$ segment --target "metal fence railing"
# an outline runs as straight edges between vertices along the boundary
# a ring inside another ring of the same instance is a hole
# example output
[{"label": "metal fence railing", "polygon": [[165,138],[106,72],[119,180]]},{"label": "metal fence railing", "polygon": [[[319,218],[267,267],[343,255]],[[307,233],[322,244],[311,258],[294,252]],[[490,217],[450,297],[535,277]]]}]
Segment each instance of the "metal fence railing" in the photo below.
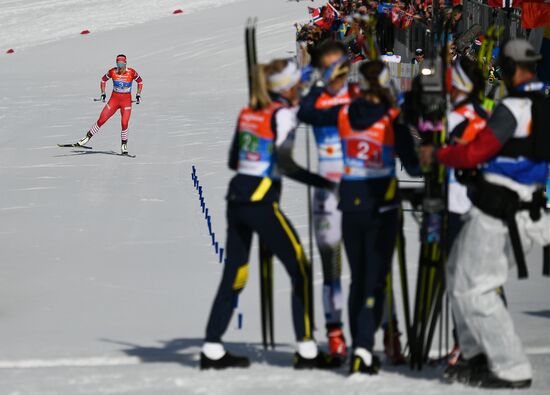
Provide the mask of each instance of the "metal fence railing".
[{"label": "metal fence railing", "polygon": [[[486,4],[486,0],[464,0],[463,7],[463,14],[461,23],[462,27],[461,31],[465,31],[475,24],[479,24],[484,32],[493,24],[505,27],[504,34],[501,35],[499,45],[507,38],[526,38],[526,33],[521,26],[521,14],[519,9],[511,9],[507,10],[494,8],[490,7]],[[407,30],[398,29],[396,33],[396,39],[395,48],[405,61],[412,59],[415,48],[420,48],[429,49],[434,38],[427,26],[423,22],[413,21],[412,26]]]}]

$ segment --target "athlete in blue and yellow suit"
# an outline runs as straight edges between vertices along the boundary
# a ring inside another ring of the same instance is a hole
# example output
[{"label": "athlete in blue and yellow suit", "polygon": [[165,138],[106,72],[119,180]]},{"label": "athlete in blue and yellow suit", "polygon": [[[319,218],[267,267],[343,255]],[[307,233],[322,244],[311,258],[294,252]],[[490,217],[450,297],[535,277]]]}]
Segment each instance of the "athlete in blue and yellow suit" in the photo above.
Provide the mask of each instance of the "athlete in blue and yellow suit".
[{"label": "athlete in blue and yellow suit", "polygon": [[251,105],[241,111],[230,153],[229,167],[237,172],[230,182],[227,198],[227,260],[207,325],[205,342],[202,349],[201,369],[215,368],[248,367],[248,358],[227,353],[220,339],[228,327],[232,315],[235,300],[246,284],[248,275],[249,255],[253,233],[258,233],[272,252],[280,259],[291,279],[292,287],[292,316],[298,348],[294,358],[294,367],[298,369],[309,368],[327,368],[340,366],[340,362],[319,351],[313,336],[314,323],[309,315],[310,305],[313,301],[309,299],[311,283],[308,278],[309,264],[297,233],[279,207],[282,173],[301,182],[324,188],[334,188],[335,184],[326,179],[306,171],[295,164],[291,158],[295,130],[297,126],[296,111],[292,106],[299,98],[300,71],[295,63],[285,60],[276,60],[263,68],[258,78],[263,78],[269,92],[263,92],[259,84],[255,87]]},{"label": "athlete in blue and yellow suit", "polygon": [[398,227],[398,207],[397,180],[395,176],[395,155],[399,156],[407,171],[415,175],[420,173],[413,140],[407,128],[396,122],[399,112],[389,91],[389,72],[382,61],[373,61],[361,65],[361,95],[350,104],[325,110],[316,109],[312,100],[304,100],[298,115],[302,121],[319,125],[337,125],[343,154],[344,169],[339,189],[340,201],[338,206],[342,213],[342,233],[351,273],[351,281],[348,304],[348,310],[354,353],[351,363],[351,372],[374,374],[378,372],[380,363],[373,353],[374,335],[382,319],[385,279],[391,265]]}]

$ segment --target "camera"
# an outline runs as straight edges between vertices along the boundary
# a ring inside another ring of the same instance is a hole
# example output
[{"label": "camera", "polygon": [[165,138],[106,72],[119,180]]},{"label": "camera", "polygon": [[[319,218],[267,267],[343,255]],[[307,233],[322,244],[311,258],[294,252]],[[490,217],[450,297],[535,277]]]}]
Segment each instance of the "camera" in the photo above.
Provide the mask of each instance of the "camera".
[{"label": "camera", "polygon": [[442,120],[445,116],[446,104],[444,80],[442,62],[440,58],[427,60],[423,63],[419,74],[413,81],[411,91],[406,94],[403,110],[406,121],[411,124],[416,126],[420,132],[431,132],[440,131],[442,127]]}]

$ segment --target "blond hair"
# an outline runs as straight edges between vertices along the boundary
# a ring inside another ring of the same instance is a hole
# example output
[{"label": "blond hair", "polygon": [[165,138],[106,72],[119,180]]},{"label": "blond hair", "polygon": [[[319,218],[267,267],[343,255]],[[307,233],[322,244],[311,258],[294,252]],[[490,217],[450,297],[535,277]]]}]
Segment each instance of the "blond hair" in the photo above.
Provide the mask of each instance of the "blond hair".
[{"label": "blond hair", "polygon": [[272,75],[282,72],[288,64],[288,60],[284,59],[276,59],[267,64],[257,64],[253,71],[251,93],[249,105],[253,110],[261,110],[266,108],[271,105],[272,101],[269,95],[268,78]]}]

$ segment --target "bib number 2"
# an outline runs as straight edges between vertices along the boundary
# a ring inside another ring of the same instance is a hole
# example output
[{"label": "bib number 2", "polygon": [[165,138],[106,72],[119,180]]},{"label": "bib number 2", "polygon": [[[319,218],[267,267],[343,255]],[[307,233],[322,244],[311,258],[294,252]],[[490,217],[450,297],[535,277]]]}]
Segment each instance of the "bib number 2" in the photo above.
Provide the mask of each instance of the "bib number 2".
[{"label": "bib number 2", "polygon": [[350,158],[353,158],[364,162],[366,167],[375,167],[380,165],[381,159],[381,146],[377,144],[372,142],[368,142],[364,140],[349,140],[347,146],[347,152]]}]

